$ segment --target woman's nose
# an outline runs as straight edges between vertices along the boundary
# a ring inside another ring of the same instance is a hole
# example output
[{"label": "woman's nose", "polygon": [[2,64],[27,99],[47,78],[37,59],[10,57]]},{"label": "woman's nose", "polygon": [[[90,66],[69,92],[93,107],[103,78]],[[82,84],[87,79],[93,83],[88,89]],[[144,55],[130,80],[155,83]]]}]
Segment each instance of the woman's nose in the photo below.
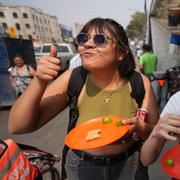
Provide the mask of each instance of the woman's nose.
[{"label": "woman's nose", "polygon": [[89,38],[87,42],[85,44],[84,42],[84,47],[87,48],[93,48],[97,46],[94,44],[93,38]]}]

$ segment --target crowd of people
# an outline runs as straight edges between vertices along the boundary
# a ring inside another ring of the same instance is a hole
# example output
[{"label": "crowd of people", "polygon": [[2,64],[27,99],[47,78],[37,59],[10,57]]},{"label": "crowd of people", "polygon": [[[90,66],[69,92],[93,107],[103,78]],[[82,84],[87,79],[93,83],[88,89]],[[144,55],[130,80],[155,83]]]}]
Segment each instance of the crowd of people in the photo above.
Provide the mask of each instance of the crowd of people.
[{"label": "crowd of people", "polygon": [[[31,72],[34,77],[22,96],[17,99],[10,111],[8,124],[9,132],[19,134],[32,132],[40,128],[51,120],[59,113],[63,111],[70,103],[70,120],[68,129],[69,131],[80,124],[97,117],[113,115],[123,117],[123,124],[130,124],[129,132],[121,139],[101,147],[85,150],[77,150],[66,147],[64,153],[62,180],[67,176],[68,180],[84,180],[99,179],[118,180],[122,179],[127,180],[148,180],[148,165],[152,164],[158,157],[166,140],[179,141],[180,129],[180,91],[170,99],[159,118],[158,108],[152,87],[148,77],[151,72],[156,70],[157,62],[157,57],[151,54],[148,46],[144,46],[144,50],[149,51],[144,53],[140,59],[142,73],[138,73],[142,80],[144,92],[140,105],[133,96],[131,92],[134,88],[130,82],[136,67],[134,58],[129,45],[127,36],[122,26],[112,19],[94,18],[85,24],[81,31],[76,38],[78,52],[77,57],[79,60],[78,67],[73,66],[59,76],[58,75],[61,67],[59,59],[56,58],[56,50],[54,49],[50,56],[41,58],[36,68],[36,72]],[[70,93],[70,81],[74,72],[86,72],[85,80],[79,94]],[[146,122],[138,118],[137,113],[140,108],[146,111]],[[135,132],[139,138],[132,138]],[[151,60],[145,60],[146,58]]]}]

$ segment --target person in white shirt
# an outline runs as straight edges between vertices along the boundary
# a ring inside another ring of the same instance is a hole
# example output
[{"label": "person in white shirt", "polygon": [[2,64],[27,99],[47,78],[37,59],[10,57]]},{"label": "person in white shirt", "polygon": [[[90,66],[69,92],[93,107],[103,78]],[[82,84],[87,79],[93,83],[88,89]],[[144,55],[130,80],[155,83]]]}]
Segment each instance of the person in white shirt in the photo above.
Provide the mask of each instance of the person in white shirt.
[{"label": "person in white shirt", "polygon": [[142,147],[141,154],[141,159],[142,163],[146,166],[150,165],[156,161],[163,147],[167,140],[174,141],[180,141],[180,91],[177,92],[177,93],[172,96],[171,97],[161,113],[159,122],[156,125],[152,131],[150,135],[143,145]]},{"label": "person in white shirt", "polygon": [[69,69],[73,69],[77,67],[82,65],[81,58],[79,53],[76,53],[78,54],[74,54],[76,55],[74,56],[70,59],[69,68]]}]

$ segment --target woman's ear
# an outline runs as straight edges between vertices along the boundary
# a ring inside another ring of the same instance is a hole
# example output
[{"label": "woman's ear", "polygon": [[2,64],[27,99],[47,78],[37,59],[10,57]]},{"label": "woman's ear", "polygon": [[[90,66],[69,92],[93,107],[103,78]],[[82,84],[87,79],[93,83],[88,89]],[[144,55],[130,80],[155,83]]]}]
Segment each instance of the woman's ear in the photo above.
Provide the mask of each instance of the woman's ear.
[{"label": "woman's ear", "polygon": [[124,55],[125,57],[129,52],[129,47],[127,46],[123,46],[119,47],[119,52],[120,54],[118,60],[120,61],[124,59]]}]

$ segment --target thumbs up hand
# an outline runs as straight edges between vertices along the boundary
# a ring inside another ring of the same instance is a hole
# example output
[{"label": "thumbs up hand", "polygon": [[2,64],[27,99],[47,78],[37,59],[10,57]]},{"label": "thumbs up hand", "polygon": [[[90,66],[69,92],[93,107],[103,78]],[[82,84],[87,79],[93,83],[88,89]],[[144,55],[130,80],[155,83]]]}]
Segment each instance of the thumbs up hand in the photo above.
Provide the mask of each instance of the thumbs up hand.
[{"label": "thumbs up hand", "polygon": [[51,45],[50,54],[50,56],[45,56],[43,57],[39,60],[38,65],[36,71],[36,77],[41,81],[43,81],[47,83],[48,85],[48,82],[56,78],[58,75],[61,68],[61,62],[57,57],[57,49],[55,45]]}]

